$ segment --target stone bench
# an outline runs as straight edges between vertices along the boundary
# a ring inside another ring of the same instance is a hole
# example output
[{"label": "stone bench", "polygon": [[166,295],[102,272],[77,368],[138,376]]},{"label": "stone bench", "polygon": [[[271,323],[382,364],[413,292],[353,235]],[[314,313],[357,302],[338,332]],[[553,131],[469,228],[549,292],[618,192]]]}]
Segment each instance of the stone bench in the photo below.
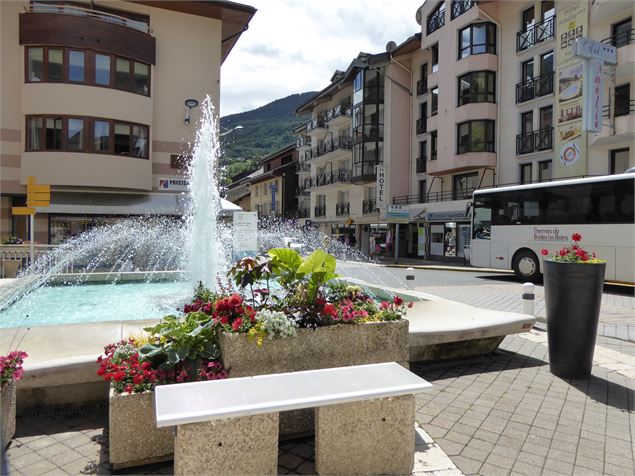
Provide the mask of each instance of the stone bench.
[{"label": "stone bench", "polygon": [[414,394],[432,388],[430,384],[397,363],[385,363],[256,376],[222,380],[159,386],[155,389],[157,427],[176,426],[174,471],[176,475],[195,474],[277,474],[278,444],[278,414],[282,411],[316,407],[315,436],[316,471],[321,474],[411,474],[413,466],[415,440],[414,423]]}]

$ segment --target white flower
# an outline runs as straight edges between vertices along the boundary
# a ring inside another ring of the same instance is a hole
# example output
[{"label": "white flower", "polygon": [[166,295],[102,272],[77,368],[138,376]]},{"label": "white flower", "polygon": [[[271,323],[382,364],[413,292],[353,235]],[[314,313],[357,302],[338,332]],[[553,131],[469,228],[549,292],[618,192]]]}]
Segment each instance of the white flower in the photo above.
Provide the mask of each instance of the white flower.
[{"label": "white flower", "polygon": [[259,311],[256,315],[256,319],[260,324],[263,330],[266,331],[270,339],[277,338],[291,337],[296,335],[297,331],[297,323],[287,317],[284,313],[277,311],[272,311],[266,309]]}]

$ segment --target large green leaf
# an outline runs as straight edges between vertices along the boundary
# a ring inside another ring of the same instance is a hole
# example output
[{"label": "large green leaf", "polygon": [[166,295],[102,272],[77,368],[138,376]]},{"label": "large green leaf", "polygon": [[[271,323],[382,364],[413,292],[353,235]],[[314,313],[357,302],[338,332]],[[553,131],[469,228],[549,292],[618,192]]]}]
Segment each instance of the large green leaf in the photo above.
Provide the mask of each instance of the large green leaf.
[{"label": "large green leaf", "polygon": [[321,249],[317,249],[313,253],[303,260],[302,264],[299,266],[298,271],[304,274],[324,272],[335,275],[336,263],[335,257],[327,253]]},{"label": "large green leaf", "polygon": [[290,248],[273,248],[268,251],[269,256],[273,259],[273,263],[274,269],[280,268],[286,271],[296,271],[302,263],[302,258],[297,251]]}]

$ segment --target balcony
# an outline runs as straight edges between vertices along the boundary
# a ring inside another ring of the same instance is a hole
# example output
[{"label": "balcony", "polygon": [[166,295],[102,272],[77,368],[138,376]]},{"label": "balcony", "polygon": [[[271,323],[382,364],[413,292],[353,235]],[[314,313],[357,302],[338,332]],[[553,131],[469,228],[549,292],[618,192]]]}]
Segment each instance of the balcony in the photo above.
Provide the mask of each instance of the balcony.
[{"label": "balcony", "polygon": [[553,149],[553,127],[549,127],[541,130],[528,132],[524,134],[518,134],[516,137],[516,151],[517,155],[521,155],[541,151]]},{"label": "balcony", "polygon": [[329,122],[339,117],[346,117],[350,118],[352,113],[352,105],[349,103],[341,103],[333,108],[328,110],[326,114],[326,121]]},{"label": "balcony", "polygon": [[299,208],[297,211],[297,218],[309,218],[310,216],[310,210],[307,208]]},{"label": "balcony", "polygon": [[417,158],[416,161],[416,173],[425,173],[427,169],[427,159],[428,158],[425,157],[421,158]]},{"label": "balcony", "polygon": [[427,31],[427,35],[430,35],[437,30],[444,26],[445,22],[445,9],[443,8],[436,13],[428,18],[426,24]]},{"label": "balcony", "polygon": [[336,203],[336,216],[349,216],[350,212],[350,202],[344,202],[340,203]]},{"label": "balcony", "polygon": [[[631,99],[628,101],[621,101],[616,103],[614,113],[614,117],[618,117],[627,115],[635,113],[635,100]],[[603,117],[609,118],[610,114],[610,109],[612,105],[611,103],[603,105]]]},{"label": "balcony", "polygon": [[338,183],[349,183],[351,178],[351,173],[350,169],[340,169],[333,171],[325,172],[314,177],[310,178],[310,187],[315,188]]},{"label": "balcony", "polygon": [[629,29],[631,30],[624,31],[616,35],[611,36],[602,40],[602,43],[611,45],[617,48],[629,45],[635,42],[635,29]]},{"label": "balcony", "polygon": [[524,82],[516,83],[516,104],[522,103],[527,101],[553,93],[554,72],[550,72]]},{"label": "balcony", "polygon": [[516,42],[517,51],[524,51],[539,43],[552,39],[555,33],[555,21],[556,17],[552,16],[517,33]]},{"label": "balcony", "polygon": [[319,116],[310,120],[306,123],[306,132],[308,133],[314,130],[318,129],[322,129],[326,128],[326,120],[325,116]]},{"label": "balcony", "polygon": [[295,142],[296,149],[297,149],[304,147],[310,147],[311,143],[311,137],[307,135],[303,135],[296,138],[296,144]]},{"label": "balcony", "polygon": [[315,206],[314,209],[314,216],[317,217],[325,217],[326,215],[326,205],[323,205],[319,206]]},{"label": "balcony", "polygon": [[151,35],[153,34],[152,30],[147,23],[135,20],[114,14],[67,4],[55,4],[33,3],[25,7],[25,11],[29,13],[43,13],[69,15],[76,17],[82,17],[92,19],[133,29]]},{"label": "balcony", "polygon": [[462,200],[463,195],[469,200],[472,196],[474,189],[469,189],[465,191],[461,191],[461,197],[451,191],[435,192],[431,192],[418,194],[398,196],[393,197],[393,204],[398,205],[405,205],[423,203],[434,203],[457,200]]},{"label": "balcony", "polygon": [[421,118],[416,120],[416,133],[418,134],[422,134],[427,132],[427,118]]},{"label": "balcony", "polygon": [[478,3],[474,0],[453,0],[451,4],[451,19],[453,20],[466,12]]},{"label": "balcony", "polygon": [[376,200],[374,199],[367,199],[362,201],[362,213],[365,214],[374,214],[379,213],[379,210],[376,205]]},{"label": "balcony", "polygon": [[426,94],[428,89],[427,84],[427,79],[419,79],[416,84],[417,96],[420,96]]},{"label": "balcony", "polygon": [[331,140],[325,141],[320,145],[316,146],[311,149],[311,159],[314,159],[332,152],[339,150],[352,150],[352,140],[350,136],[340,136]]},{"label": "balcony", "polygon": [[296,171],[299,173],[303,173],[310,172],[310,164],[308,163],[304,160],[303,160],[296,163]]}]

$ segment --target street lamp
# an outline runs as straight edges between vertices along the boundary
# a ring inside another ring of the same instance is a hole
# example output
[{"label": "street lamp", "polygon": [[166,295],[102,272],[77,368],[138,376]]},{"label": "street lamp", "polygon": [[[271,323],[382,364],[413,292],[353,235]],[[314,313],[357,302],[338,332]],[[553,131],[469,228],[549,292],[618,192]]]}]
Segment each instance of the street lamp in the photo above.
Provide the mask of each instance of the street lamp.
[{"label": "street lamp", "polygon": [[187,108],[186,114],[184,119],[185,125],[189,125],[190,121],[190,113],[191,109],[198,106],[199,104],[198,100],[194,99],[188,99],[185,101],[185,105]]}]

